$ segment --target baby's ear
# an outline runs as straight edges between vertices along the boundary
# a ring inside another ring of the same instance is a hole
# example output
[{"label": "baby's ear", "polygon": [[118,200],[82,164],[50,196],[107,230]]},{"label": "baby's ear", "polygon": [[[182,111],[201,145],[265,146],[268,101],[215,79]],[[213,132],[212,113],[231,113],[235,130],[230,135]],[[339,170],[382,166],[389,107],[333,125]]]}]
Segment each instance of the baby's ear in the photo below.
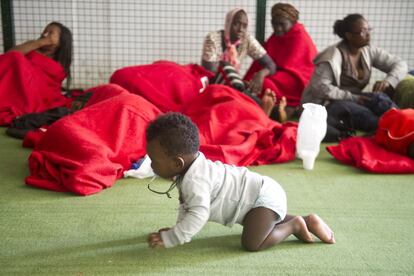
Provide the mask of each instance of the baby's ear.
[{"label": "baby's ear", "polygon": [[184,158],[180,157],[182,156],[179,156],[175,157],[175,163],[176,167],[180,169],[184,168],[185,164]]}]

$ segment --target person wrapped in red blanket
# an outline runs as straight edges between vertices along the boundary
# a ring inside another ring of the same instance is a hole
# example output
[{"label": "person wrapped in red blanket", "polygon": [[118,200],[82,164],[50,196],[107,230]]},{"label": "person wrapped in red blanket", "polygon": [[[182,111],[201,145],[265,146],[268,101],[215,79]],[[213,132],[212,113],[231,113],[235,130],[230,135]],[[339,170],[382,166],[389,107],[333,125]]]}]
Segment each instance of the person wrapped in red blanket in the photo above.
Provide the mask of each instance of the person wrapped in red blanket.
[{"label": "person wrapped in red blanket", "polygon": [[[145,155],[145,149],[141,139],[149,120],[162,112],[153,104],[139,96],[133,94],[118,85],[110,84],[85,91],[93,93],[85,108],[52,124],[37,143],[29,160],[31,175],[25,180],[28,185],[59,191],[69,191],[83,195],[96,193],[112,185],[133,162]],[[200,93],[196,91],[187,91],[190,95],[194,95],[190,103],[174,106],[181,112],[191,117],[197,124],[200,130],[201,149],[208,158],[236,165],[243,166],[286,162],[295,159],[295,151],[297,123],[281,124],[271,120],[251,98],[230,87],[222,85],[210,85]],[[167,89],[166,98],[170,97]],[[192,89],[200,89],[196,85]]]},{"label": "person wrapped in red blanket", "polygon": [[110,78],[110,83],[118,84],[130,92],[139,95],[143,97],[156,106],[163,112],[172,111],[178,111],[184,106],[189,104],[198,94],[203,92],[208,83],[208,78],[212,77],[212,73],[209,72],[202,67],[196,64],[180,65],[176,63],[168,61],[158,61],[151,64],[125,67],[114,72]]},{"label": "person wrapped in red blanket", "polygon": [[391,109],[380,117],[379,124],[375,137],[353,137],[340,141],[339,145],[326,147],[328,151],[336,159],[342,162],[373,173],[414,173],[414,109]]},{"label": "person wrapped in red blanket", "polygon": [[297,123],[291,122],[281,124],[270,119],[260,106],[255,103],[251,98],[228,86],[216,84],[208,86],[203,93],[197,96],[190,105],[185,106],[182,113],[190,117],[199,129],[200,133],[201,150],[209,159],[239,166],[259,165],[286,162],[295,159],[296,143]]},{"label": "person wrapped in red blanket", "polygon": [[[145,155],[145,146],[142,139],[147,123],[161,113],[155,106],[141,97],[130,93],[118,85],[110,84],[86,90],[93,93],[85,108],[52,124],[38,141],[29,159],[30,176],[25,179],[28,185],[56,191],[68,191],[82,195],[91,195],[111,186],[121,177],[123,171],[130,168],[131,163]],[[208,158],[240,166],[255,165],[286,162],[295,159],[295,151],[297,123],[281,124],[270,119],[252,99],[227,86],[221,85],[210,85],[188,105],[182,107],[181,112],[191,117],[200,129],[201,149]]]},{"label": "person wrapped in red blanket", "polygon": [[67,100],[61,93],[62,82],[66,77],[70,77],[70,68],[72,57],[72,35],[69,29],[60,23],[53,22],[47,25],[39,39],[28,41],[11,49],[0,57],[0,125],[9,125],[14,118],[21,115],[29,113],[40,112],[56,107],[65,105]]},{"label": "person wrapped in red blanket", "polygon": [[199,126],[202,145],[201,149],[209,159],[242,166],[284,162],[294,159],[297,125],[293,123],[282,125],[269,119],[263,109],[247,96],[228,86],[220,85],[210,85],[204,89],[201,79],[208,74],[202,67],[195,65],[181,65],[171,62],[162,61],[147,65],[126,67],[118,70],[113,74],[110,81],[119,85],[131,92],[140,95],[164,112],[172,111],[181,112],[189,117]]},{"label": "person wrapped in red blanket", "polygon": [[[277,66],[276,73],[264,78],[263,85],[261,91],[251,91],[255,93],[261,93],[261,98],[266,89],[276,92],[276,99],[281,99],[286,96],[287,105],[286,110],[289,116],[291,116],[296,107],[300,104],[301,96],[312,75],[314,68],[313,60],[317,54],[317,50],[311,38],[302,24],[298,22],[299,16],[299,12],[290,4],[277,3],[272,7],[271,14],[271,21],[274,32],[266,42],[264,47]],[[247,72],[244,78],[247,81],[251,80],[262,68],[259,62],[254,62]]]},{"label": "person wrapped in red blanket", "polygon": [[129,169],[132,163],[145,155],[145,129],[148,122],[153,120],[161,112],[153,105],[141,97],[130,93],[117,85],[111,84],[94,88],[94,93],[85,108],[78,111],[57,121],[50,126],[37,144],[29,158],[30,175],[26,179],[26,184],[40,188],[63,192],[67,191],[82,195],[90,195],[98,192],[113,185],[117,179],[121,178],[123,171]]}]

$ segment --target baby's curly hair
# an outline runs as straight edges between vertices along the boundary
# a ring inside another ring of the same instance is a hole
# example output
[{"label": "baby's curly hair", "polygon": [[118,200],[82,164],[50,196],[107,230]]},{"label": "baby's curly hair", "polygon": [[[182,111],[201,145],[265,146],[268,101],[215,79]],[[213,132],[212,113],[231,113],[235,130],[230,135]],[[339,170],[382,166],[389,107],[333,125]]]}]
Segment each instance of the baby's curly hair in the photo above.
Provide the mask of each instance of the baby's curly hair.
[{"label": "baby's curly hair", "polygon": [[147,142],[151,141],[158,138],[162,147],[169,156],[173,156],[183,154],[194,154],[198,152],[200,146],[198,128],[188,117],[180,113],[174,112],[169,112],[158,117],[150,123],[146,131],[146,138]]}]

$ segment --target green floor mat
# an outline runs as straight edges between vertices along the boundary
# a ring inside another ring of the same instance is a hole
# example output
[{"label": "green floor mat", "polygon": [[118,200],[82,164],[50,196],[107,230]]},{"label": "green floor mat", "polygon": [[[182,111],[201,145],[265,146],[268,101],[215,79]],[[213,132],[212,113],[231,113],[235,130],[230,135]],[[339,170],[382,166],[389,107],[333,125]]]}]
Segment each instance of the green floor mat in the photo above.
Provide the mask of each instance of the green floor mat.
[{"label": "green floor mat", "polygon": [[[317,213],[326,220],[334,231],[337,242],[334,246],[320,243],[304,244],[291,237],[281,244],[262,252],[252,253],[243,251],[240,244],[241,226],[230,228],[210,222],[193,239],[191,243],[168,250],[153,250],[148,248],[146,242],[147,234],[160,228],[173,225],[176,219],[177,195],[175,190],[172,199],[149,192],[146,186],[147,180],[124,179],[117,182],[113,187],[93,196],[82,197],[67,193],[59,193],[25,186],[24,177],[28,175],[27,158],[31,151],[21,147],[21,141],[6,137],[2,128],[0,134],[0,221],[1,240],[0,259],[0,275],[199,275],[397,275],[414,274],[414,242],[411,234],[414,229],[414,175],[373,175],[338,163],[326,151],[323,144],[313,171],[305,171],[299,160],[283,164],[252,167],[254,171],[273,177],[286,189],[290,214]],[[164,189],[170,184],[166,181],[158,181],[154,187]]]}]

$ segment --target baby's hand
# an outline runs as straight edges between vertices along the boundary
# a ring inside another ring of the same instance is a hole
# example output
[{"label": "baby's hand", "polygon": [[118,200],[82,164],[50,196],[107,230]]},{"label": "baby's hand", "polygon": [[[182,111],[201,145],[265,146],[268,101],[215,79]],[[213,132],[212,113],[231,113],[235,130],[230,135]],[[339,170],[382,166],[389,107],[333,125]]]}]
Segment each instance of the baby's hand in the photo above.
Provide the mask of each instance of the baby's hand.
[{"label": "baby's hand", "polygon": [[160,247],[158,248],[163,248],[165,247],[160,234],[159,232],[152,232],[154,233],[150,233],[148,237],[148,243],[151,248],[155,248]]}]

